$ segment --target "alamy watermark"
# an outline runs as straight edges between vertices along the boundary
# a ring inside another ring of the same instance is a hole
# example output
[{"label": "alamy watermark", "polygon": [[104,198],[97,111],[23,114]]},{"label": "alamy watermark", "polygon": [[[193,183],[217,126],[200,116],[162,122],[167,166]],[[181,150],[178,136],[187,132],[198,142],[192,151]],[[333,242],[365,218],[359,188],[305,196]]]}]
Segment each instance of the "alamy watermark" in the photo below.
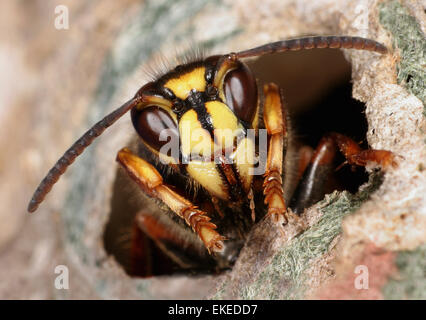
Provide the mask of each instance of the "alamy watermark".
[{"label": "alamy watermark", "polygon": [[369,274],[368,267],[364,265],[357,265],[354,270],[354,274],[358,274],[359,275],[355,277],[354,283],[354,287],[359,290],[365,290],[369,289]]},{"label": "alamy watermark", "polygon": [[57,5],[55,8],[54,12],[55,14],[54,25],[57,30],[68,30],[69,28],[69,11],[67,6],[63,5]]},{"label": "alamy watermark", "polygon": [[60,274],[55,278],[54,283],[54,285],[56,289],[61,290],[68,290],[69,288],[69,270],[67,266],[63,265],[57,265],[54,270],[55,274]]},{"label": "alamy watermark", "polygon": [[263,175],[265,172],[265,167],[267,156],[268,146],[266,129],[238,129],[234,130],[228,129],[216,129],[212,132],[214,137],[213,142],[210,134],[207,130],[200,128],[191,128],[191,121],[184,121],[180,126],[180,136],[176,135],[174,130],[170,129],[162,129],[159,136],[159,141],[165,142],[160,149],[159,153],[168,157],[160,157],[160,161],[164,164],[188,164],[191,162],[213,162],[217,164],[249,165],[249,174],[254,175]]}]

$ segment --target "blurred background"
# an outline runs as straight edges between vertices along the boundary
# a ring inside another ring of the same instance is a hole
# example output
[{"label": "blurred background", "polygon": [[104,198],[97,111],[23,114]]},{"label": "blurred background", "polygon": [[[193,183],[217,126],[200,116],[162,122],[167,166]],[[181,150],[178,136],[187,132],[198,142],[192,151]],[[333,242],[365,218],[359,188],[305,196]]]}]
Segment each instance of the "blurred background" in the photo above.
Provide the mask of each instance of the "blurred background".
[{"label": "blurred background", "polygon": [[[152,65],[160,53],[172,57],[178,47],[192,43],[203,47],[213,54],[239,50],[271,41],[304,34],[333,34],[333,24],[320,23],[309,17],[320,8],[303,7],[305,1],[268,1],[257,7],[256,2],[232,1],[158,1],[114,0],[92,1],[39,0],[23,1],[5,0],[0,3],[0,223],[0,299],[106,298],[164,298],[177,297],[201,298],[214,288],[214,278],[207,276],[202,280],[184,277],[144,280],[129,278],[104,247],[104,229],[109,217],[109,204],[116,171],[115,152],[130,140],[132,133],[129,117],[125,116],[76,162],[48,196],[37,212],[31,215],[25,210],[33,191],[49,169],[72,142],[100,118],[129,98],[146,80],[144,65]],[[366,122],[362,113],[364,106],[351,98],[351,68],[339,50],[320,50],[265,57],[248,63],[261,83],[274,81],[283,87],[288,105],[292,111],[298,135],[303,142],[314,146],[326,131],[337,130],[361,141],[365,138]],[[55,289],[55,268],[59,264],[70,268],[70,290]],[[358,182],[347,188],[355,188],[367,178],[361,174]],[[253,6],[259,10],[254,15]],[[342,104],[347,107],[342,114]]]}]

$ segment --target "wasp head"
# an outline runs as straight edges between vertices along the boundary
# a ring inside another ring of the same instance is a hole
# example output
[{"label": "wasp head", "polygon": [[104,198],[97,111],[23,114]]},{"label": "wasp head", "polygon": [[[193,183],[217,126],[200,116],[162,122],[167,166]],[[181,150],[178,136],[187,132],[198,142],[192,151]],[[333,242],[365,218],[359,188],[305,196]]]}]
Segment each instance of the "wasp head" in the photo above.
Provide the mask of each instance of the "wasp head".
[{"label": "wasp head", "polygon": [[257,129],[258,96],[256,82],[249,69],[232,55],[210,57],[204,60],[179,66],[167,74],[141,88],[138,94],[145,97],[145,101],[131,111],[132,120],[136,130],[148,148],[167,164],[172,164],[183,170],[210,193],[216,197],[228,201],[237,201],[249,192],[252,180],[250,171],[253,166],[255,150],[254,133],[250,136],[248,131]]}]

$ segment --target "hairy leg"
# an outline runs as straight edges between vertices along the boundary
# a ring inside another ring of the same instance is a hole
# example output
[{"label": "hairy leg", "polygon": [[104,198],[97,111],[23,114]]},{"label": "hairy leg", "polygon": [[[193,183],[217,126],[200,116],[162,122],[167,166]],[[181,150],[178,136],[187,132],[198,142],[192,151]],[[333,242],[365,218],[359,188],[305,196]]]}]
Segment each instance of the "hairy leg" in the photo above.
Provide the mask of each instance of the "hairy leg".
[{"label": "hairy leg", "polygon": [[309,163],[306,168],[300,181],[290,202],[290,207],[293,212],[299,214],[306,208],[318,201],[324,196],[324,188],[327,180],[334,171],[333,163],[338,149],[346,159],[345,163],[358,166],[365,166],[369,163],[376,164],[385,170],[389,168],[397,165],[394,154],[390,151],[369,149],[364,150],[352,139],[344,135],[337,133],[330,133],[323,137],[320,141]]},{"label": "hairy leg", "polygon": [[223,248],[223,242],[224,238],[215,231],[216,225],[212,223],[206,213],[200,210],[191,202],[174,191],[164,183],[162,178],[158,171],[149,163],[135,155],[128,149],[124,147],[117,155],[117,160],[122,166],[133,180],[139,185],[142,190],[150,196],[156,198],[166,204],[170,209],[187,223],[199,237],[203,242],[209,253],[216,252],[220,252]]},{"label": "hairy leg", "polygon": [[288,220],[286,214],[287,210],[284,197],[282,173],[283,169],[283,153],[286,140],[286,116],[279,88],[274,84],[269,84],[264,86],[265,101],[264,104],[263,118],[266,128],[269,142],[266,169],[264,176],[263,191],[265,198],[265,203],[268,207],[267,215],[271,217],[276,223],[287,223]]}]

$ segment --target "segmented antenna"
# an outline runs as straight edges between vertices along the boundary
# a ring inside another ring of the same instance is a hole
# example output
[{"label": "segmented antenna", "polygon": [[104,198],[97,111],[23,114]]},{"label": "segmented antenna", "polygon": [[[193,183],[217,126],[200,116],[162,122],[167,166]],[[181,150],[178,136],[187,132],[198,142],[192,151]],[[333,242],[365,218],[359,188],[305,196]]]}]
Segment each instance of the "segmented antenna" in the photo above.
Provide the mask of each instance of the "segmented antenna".
[{"label": "segmented antenna", "polygon": [[37,209],[39,205],[44,199],[46,195],[51,189],[53,185],[57,182],[61,175],[65,172],[69,165],[73,163],[76,158],[92,143],[94,139],[100,135],[109,127],[128,111],[139,104],[142,100],[142,96],[136,96],[114,111],[106,116],[97,123],[72,145],[56,163],[41,182],[34,193],[32,198],[28,206],[28,211],[33,212]]},{"label": "segmented antenna", "polygon": [[[28,212],[34,212],[38,207],[52,187],[66,170],[94,139],[103,133],[105,129],[110,126],[128,111],[142,102],[144,96],[136,95],[136,96],[108,115],[98,122],[70,147],[50,170],[46,176],[41,182],[35,192],[28,206]],[[271,43],[247,50],[241,51],[233,55],[236,59],[240,58],[253,57],[261,55],[292,50],[293,51],[305,49],[322,48],[338,48],[364,50],[374,51],[380,53],[387,53],[387,47],[373,40],[359,37],[341,36],[314,36],[285,40]]]},{"label": "segmented antenna", "polygon": [[254,48],[235,53],[237,58],[242,58],[258,56],[272,53],[288,51],[294,51],[306,49],[321,48],[338,48],[362,50],[374,51],[383,54],[387,52],[387,48],[382,44],[373,40],[359,37],[343,36],[314,36],[308,37],[298,38],[274,42]]}]

